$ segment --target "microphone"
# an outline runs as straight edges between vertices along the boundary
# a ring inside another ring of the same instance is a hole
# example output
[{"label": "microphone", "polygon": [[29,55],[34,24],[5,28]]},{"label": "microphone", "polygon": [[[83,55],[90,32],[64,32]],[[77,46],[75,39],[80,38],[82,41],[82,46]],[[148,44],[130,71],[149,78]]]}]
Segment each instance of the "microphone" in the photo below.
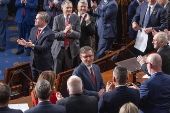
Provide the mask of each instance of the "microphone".
[{"label": "microphone", "polygon": [[111,60],[114,61],[116,61],[119,55],[120,51],[124,50],[122,49],[126,49],[135,57],[136,57],[133,53],[128,47],[124,46],[122,46],[120,50],[119,50],[117,54],[116,52],[116,54],[112,56]]}]

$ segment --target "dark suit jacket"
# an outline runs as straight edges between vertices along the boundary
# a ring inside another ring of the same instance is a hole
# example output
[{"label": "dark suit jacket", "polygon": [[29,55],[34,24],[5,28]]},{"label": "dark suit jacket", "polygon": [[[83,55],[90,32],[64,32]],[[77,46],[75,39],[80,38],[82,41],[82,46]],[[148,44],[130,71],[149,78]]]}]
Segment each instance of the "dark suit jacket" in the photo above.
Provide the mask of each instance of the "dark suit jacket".
[{"label": "dark suit jacket", "polygon": [[[160,4],[156,3],[156,5],[151,15],[148,23],[146,27],[147,28],[151,27],[155,30],[157,31],[161,30],[162,32],[166,27],[167,29],[167,18],[166,13],[167,15],[165,8],[163,8]],[[138,23],[138,24],[142,29],[145,17],[145,14],[147,10],[148,4],[148,2],[145,2],[138,7],[140,8],[137,8],[136,15],[133,17],[132,22],[134,22]],[[148,51],[144,53],[146,54],[150,52],[154,50],[152,42],[153,38],[152,33],[149,33],[148,36],[147,50]]]},{"label": "dark suit jacket", "polygon": [[159,72],[155,73],[147,80],[141,84],[140,91],[140,99],[141,97],[140,105],[140,109],[145,113],[169,113],[170,105],[170,84],[169,86],[170,76],[166,74],[165,74],[162,72]]},{"label": "dark suit jacket", "polygon": [[8,16],[8,11],[7,4],[11,1],[9,0],[2,0],[2,2],[0,4],[0,16],[1,14],[0,18],[0,22],[2,20],[6,20]]},{"label": "dark suit jacket", "polygon": [[95,34],[95,18],[92,16],[90,16],[90,19],[91,23],[86,26],[86,20],[85,22],[86,15],[85,15],[82,21],[81,26],[81,34],[80,43],[80,47],[87,46],[91,46],[90,40],[90,36],[96,35]]},{"label": "dark suit jacket", "polygon": [[100,69],[97,65],[93,64],[92,65],[93,70],[96,77],[96,85],[97,83],[96,87],[93,81],[92,75],[90,73],[88,69],[85,65],[86,64],[82,63],[73,71],[72,75],[76,75],[76,76],[80,77],[83,83],[84,88],[83,93],[86,95],[94,96],[98,97],[98,91],[101,89],[105,89],[105,85],[104,85],[100,70]]},{"label": "dark suit jacket", "polygon": [[29,109],[23,113],[66,113],[66,110],[64,106],[57,105],[50,103],[52,102],[46,101],[42,101],[44,102],[39,102],[38,105],[30,109]]},{"label": "dark suit jacket", "polygon": [[51,51],[51,47],[55,37],[54,36],[54,35],[51,29],[48,26],[44,28],[40,35],[38,39],[36,39],[37,31],[38,31],[38,27],[33,27],[30,33],[30,39],[35,46],[33,50],[32,48],[31,55],[30,65],[33,66],[33,61],[35,61],[36,69],[42,71],[48,70],[52,70],[53,62]]},{"label": "dark suit jacket", "polygon": [[14,109],[11,109],[7,106],[3,107],[0,107],[0,113],[24,113],[20,110]]},{"label": "dark suit jacket", "polygon": [[[107,0],[107,3],[106,4],[104,3],[104,0],[102,0],[99,5],[99,6],[94,13],[94,15],[96,18],[97,27],[98,31],[98,34],[100,38],[105,38],[116,37],[117,32],[116,19],[118,10],[118,6],[116,1],[114,0]],[[102,5],[104,4],[105,4],[105,5]]]},{"label": "dark suit jacket", "polygon": [[100,99],[98,105],[99,113],[119,113],[119,110],[122,105],[126,103],[131,102],[135,104],[137,106],[138,106],[140,99],[139,90],[135,89],[129,88],[126,86],[121,86],[117,87],[112,91],[104,93]]},{"label": "dark suit jacket", "polygon": [[[164,46],[159,48],[157,53],[161,56],[162,60],[162,71],[166,74],[170,75],[170,46],[166,45]],[[141,68],[143,72],[144,72],[149,75],[150,75],[148,72],[146,65],[147,64],[143,64]]]},{"label": "dark suit jacket", "polygon": [[21,0],[16,0],[15,5],[15,7],[19,8],[18,9],[16,13],[15,20],[15,22],[20,23],[22,23],[23,19],[22,13],[24,10],[25,8],[26,10],[26,12],[25,19],[24,19],[27,25],[34,25],[35,22],[34,21],[36,16],[36,12],[35,11],[38,5],[38,0],[27,0],[27,3],[26,4],[22,3],[21,4]]},{"label": "dark suit jacket", "polygon": [[137,0],[135,0],[131,2],[128,8],[128,14],[129,28],[129,37],[133,39],[136,39],[137,33],[137,31],[133,30],[132,26],[131,22],[132,24],[132,20],[135,14],[136,14],[136,10],[139,5],[139,4]]},{"label": "dark suit jacket", "polygon": [[[61,49],[61,42],[62,44],[65,38],[65,33],[63,32],[65,28],[65,21],[64,14],[60,14],[62,15],[57,15],[54,19],[53,26],[53,30],[55,35],[55,39],[54,42],[52,46],[52,51],[51,49],[53,57],[54,58],[56,59],[58,54]],[[79,41],[81,29],[79,17],[77,15],[73,14],[71,14],[69,19],[69,23],[72,25],[73,33],[72,31],[69,35],[69,40],[70,48],[71,56],[72,58],[76,57],[79,53],[80,46]]]},{"label": "dark suit jacket", "polygon": [[57,105],[60,105],[65,106],[66,110],[67,113],[97,113],[98,111],[98,104],[97,106],[98,101],[96,97],[92,96],[89,96],[81,94],[72,94],[74,95],[70,95],[70,96],[60,100],[56,101]]},{"label": "dark suit jacket", "polygon": [[167,12],[168,22],[168,29],[170,32],[170,2],[168,2],[165,8]]}]

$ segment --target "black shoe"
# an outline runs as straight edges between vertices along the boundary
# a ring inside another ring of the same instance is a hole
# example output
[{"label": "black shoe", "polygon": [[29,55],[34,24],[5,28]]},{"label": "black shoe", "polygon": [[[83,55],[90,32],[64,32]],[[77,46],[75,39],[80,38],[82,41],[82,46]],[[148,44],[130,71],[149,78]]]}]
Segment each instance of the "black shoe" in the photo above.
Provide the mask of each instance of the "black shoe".
[{"label": "black shoe", "polygon": [[26,53],[26,56],[30,56],[30,53]]},{"label": "black shoe", "polygon": [[0,52],[4,52],[5,50],[5,48],[0,48]]},{"label": "black shoe", "polygon": [[23,51],[17,51],[16,54],[17,55],[24,53],[24,49]]}]

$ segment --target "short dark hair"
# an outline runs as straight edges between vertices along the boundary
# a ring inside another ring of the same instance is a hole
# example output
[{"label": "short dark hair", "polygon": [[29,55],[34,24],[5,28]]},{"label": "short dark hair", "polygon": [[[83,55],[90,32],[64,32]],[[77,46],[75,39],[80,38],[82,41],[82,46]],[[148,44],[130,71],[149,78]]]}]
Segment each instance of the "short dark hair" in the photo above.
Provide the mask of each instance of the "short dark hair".
[{"label": "short dark hair", "polygon": [[37,13],[41,15],[40,18],[40,19],[45,21],[47,24],[49,22],[50,18],[49,14],[47,12],[43,11]]},{"label": "short dark hair", "polygon": [[8,101],[11,93],[11,89],[10,88],[7,84],[3,83],[0,83],[0,103],[2,104],[6,104]]},{"label": "short dark hair", "polygon": [[38,82],[36,84],[35,89],[37,97],[42,100],[46,100],[50,97],[51,91],[51,87],[50,83],[46,80],[44,79],[40,79],[42,80],[38,80]]},{"label": "short dark hair", "polygon": [[92,48],[88,46],[83,46],[85,47],[81,47],[80,50],[80,55],[84,53],[85,52],[90,50],[94,53],[93,49]]},{"label": "short dark hair", "polygon": [[113,75],[115,78],[117,83],[121,84],[125,84],[127,79],[127,69],[124,67],[120,66],[116,66],[114,70]]}]

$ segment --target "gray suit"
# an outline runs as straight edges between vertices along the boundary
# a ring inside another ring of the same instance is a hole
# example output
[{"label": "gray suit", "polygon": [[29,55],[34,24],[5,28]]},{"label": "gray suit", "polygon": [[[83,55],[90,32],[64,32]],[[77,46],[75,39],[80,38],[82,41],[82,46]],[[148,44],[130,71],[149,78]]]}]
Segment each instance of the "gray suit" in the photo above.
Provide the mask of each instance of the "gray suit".
[{"label": "gray suit", "polygon": [[168,30],[170,30],[170,2],[168,2],[165,8],[167,12],[168,22]]},{"label": "gray suit", "polygon": [[[55,70],[57,69],[61,70],[58,68],[62,67],[61,65],[64,65],[60,61],[60,64],[58,62],[58,56],[61,49],[62,48],[65,37],[65,33],[63,32],[65,28],[65,19],[64,14],[59,14],[61,15],[57,15],[54,19],[53,25],[53,29],[51,30],[53,30],[55,35],[55,39],[52,46],[52,50],[51,50],[54,61],[54,71],[57,73],[62,72],[60,71]],[[71,14],[69,20],[69,24],[73,25],[72,26],[72,30],[73,30],[69,35],[69,46],[68,51],[70,55],[70,59],[74,59],[79,53],[80,46],[79,43],[80,34],[81,30],[80,21],[78,16],[74,14]],[[66,57],[68,56],[64,56],[62,57]],[[59,65],[57,68],[57,64]]]}]

